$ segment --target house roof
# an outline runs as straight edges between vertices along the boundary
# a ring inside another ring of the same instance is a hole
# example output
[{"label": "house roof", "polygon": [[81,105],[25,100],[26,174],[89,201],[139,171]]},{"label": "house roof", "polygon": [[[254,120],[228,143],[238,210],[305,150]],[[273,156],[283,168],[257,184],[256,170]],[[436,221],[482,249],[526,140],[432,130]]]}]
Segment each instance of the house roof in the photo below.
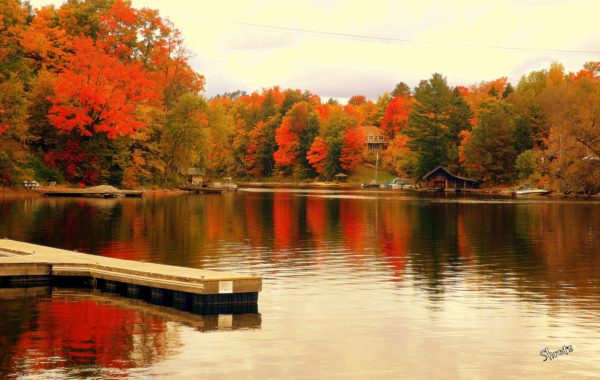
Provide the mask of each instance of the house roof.
[{"label": "house roof", "polygon": [[343,177],[347,177],[349,176],[343,173],[339,173],[334,176],[335,177],[341,178]]},{"label": "house roof", "polygon": [[445,168],[441,166],[438,166],[423,176],[423,179],[426,180],[436,172],[439,170],[441,170],[447,174],[447,175],[457,179],[459,179],[470,182],[474,182],[475,183],[479,181],[477,181],[472,179],[468,179],[468,178],[458,176],[451,173]]},{"label": "house roof", "polygon": [[379,127],[372,126],[361,126],[360,129],[363,134],[365,137],[370,136],[383,136],[383,134]]}]

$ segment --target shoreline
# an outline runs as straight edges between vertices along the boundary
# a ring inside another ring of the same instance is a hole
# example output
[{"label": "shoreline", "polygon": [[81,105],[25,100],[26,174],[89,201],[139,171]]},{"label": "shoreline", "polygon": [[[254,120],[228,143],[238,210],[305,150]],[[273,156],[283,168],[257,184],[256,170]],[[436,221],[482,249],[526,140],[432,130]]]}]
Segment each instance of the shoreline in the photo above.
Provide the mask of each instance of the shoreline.
[{"label": "shoreline", "polygon": [[[360,183],[354,183],[316,182],[272,181],[267,182],[251,181],[241,181],[236,183],[239,189],[261,189],[277,189],[275,188],[301,189],[357,190],[367,192],[381,191],[388,192],[396,192],[400,191],[420,193],[443,194],[480,195],[510,197],[515,197],[521,199],[534,199],[538,198],[542,199],[545,197],[555,199],[583,199],[596,200],[600,201],[600,193],[595,195],[579,194],[566,194],[558,192],[552,192],[543,196],[522,196],[516,197],[514,194],[514,187],[494,187],[474,189],[463,189],[459,191],[449,190],[441,192],[437,192],[423,188],[399,190],[392,189],[370,188],[363,188]],[[46,188],[40,188],[35,190],[29,189],[0,187],[0,198],[21,199],[32,199],[44,197],[41,191]],[[188,194],[190,191],[168,188],[152,188],[150,189],[142,189],[144,196],[158,197],[159,196],[175,196]],[[53,189],[73,189],[73,187],[62,186],[58,186]]]}]

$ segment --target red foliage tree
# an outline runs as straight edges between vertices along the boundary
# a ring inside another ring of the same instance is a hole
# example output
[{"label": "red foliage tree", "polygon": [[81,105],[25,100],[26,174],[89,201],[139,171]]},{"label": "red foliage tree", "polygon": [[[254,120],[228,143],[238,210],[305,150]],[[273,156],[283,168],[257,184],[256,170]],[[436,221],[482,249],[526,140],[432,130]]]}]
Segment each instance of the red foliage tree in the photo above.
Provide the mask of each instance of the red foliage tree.
[{"label": "red foliage tree", "polygon": [[64,132],[76,131],[83,136],[91,136],[95,133],[106,133],[111,140],[122,135],[131,135],[144,126],[136,117],[136,107],[155,96],[150,90],[152,87],[140,63],[124,63],[106,52],[106,45],[101,42],[95,42],[89,38],[77,38],[74,42],[74,55],[70,58],[68,67],[56,79],[55,96],[51,99],[52,105],[48,117],[52,125]]},{"label": "red foliage tree", "polygon": [[358,106],[363,104],[366,103],[366,97],[362,95],[354,95],[349,99],[348,104],[351,105]]},{"label": "red foliage tree", "polygon": [[82,181],[88,184],[92,184],[97,181],[99,169],[97,163],[97,159],[88,155],[81,147],[77,141],[69,140],[63,150],[50,152],[44,158],[45,163],[53,167],[62,169],[70,182]]},{"label": "red foliage tree", "polygon": [[326,160],[329,152],[329,150],[324,140],[321,136],[317,136],[314,140],[307,154],[307,159],[310,165],[321,175],[325,173]]},{"label": "red foliage tree", "polygon": [[286,170],[298,164],[302,148],[301,135],[305,133],[310,121],[310,110],[306,102],[302,102],[294,105],[282,120],[281,126],[277,129],[275,138],[278,148],[273,157],[276,164],[279,168]]},{"label": "red foliage tree", "polygon": [[408,123],[408,117],[412,100],[407,96],[399,96],[401,97],[396,97],[389,103],[381,120],[381,127],[386,136],[391,139],[398,133],[406,128]]},{"label": "red foliage tree", "polygon": [[359,128],[351,128],[346,131],[344,140],[339,160],[342,168],[348,172],[352,172],[363,160],[363,156],[365,149],[365,137]]}]

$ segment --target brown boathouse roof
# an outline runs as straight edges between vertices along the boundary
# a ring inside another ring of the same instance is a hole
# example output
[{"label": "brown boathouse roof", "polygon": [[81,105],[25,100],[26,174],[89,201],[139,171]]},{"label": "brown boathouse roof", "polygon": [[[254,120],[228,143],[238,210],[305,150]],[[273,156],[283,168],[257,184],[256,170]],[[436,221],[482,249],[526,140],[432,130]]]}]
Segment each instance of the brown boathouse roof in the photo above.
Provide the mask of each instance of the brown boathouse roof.
[{"label": "brown boathouse roof", "polygon": [[426,180],[431,176],[437,172],[441,170],[442,171],[448,176],[453,178],[465,181],[474,183],[478,183],[478,181],[471,179],[463,177],[458,176],[451,173],[445,168],[441,166],[438,166],[423,176],[423,179]]}]

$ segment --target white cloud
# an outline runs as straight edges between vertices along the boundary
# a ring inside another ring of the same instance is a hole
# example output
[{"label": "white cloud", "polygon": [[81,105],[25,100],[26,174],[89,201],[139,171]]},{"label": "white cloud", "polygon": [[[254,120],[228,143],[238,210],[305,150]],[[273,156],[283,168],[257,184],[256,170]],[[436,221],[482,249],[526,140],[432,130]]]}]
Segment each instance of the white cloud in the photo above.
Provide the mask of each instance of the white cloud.
[{"label": "white cloud", "polygon": [[[586,60],[600,60],[600,54],[582,54],[550,52],[544,50],[583,50],[600,51],[600,36],[596,19],[600,11],[600,2],[593,0],[560,1],[520,0],[396,1],[392,0],[306,1],[285,1],[281,0],[197,2],[178,0],[133,0],[134,6],[155,8],[171,19],[182,32],[188,46],[195,54],[193,66],[207,78],[207,95],[239,89],[254,90],[275,85],[312,90],[323,97],[349,97],[355,94],[364,94],[372,98],[391,89],[400,79],[413,86],[436,71],[444,74],[452,85],[462,84],[466,85],[503,76],[515,81],[530,70],[547,67],[553,59],[563,63],[568,70],[578,70]],[[262,28],[241,23],[265,25],[333,33],[386,37],[413,41],[409,43],[393,43],[297,31]],[[35,7],[49,2],[42,0],[32,0]],[[501,49],[497,47],[532,49],[528,50]]]}]

